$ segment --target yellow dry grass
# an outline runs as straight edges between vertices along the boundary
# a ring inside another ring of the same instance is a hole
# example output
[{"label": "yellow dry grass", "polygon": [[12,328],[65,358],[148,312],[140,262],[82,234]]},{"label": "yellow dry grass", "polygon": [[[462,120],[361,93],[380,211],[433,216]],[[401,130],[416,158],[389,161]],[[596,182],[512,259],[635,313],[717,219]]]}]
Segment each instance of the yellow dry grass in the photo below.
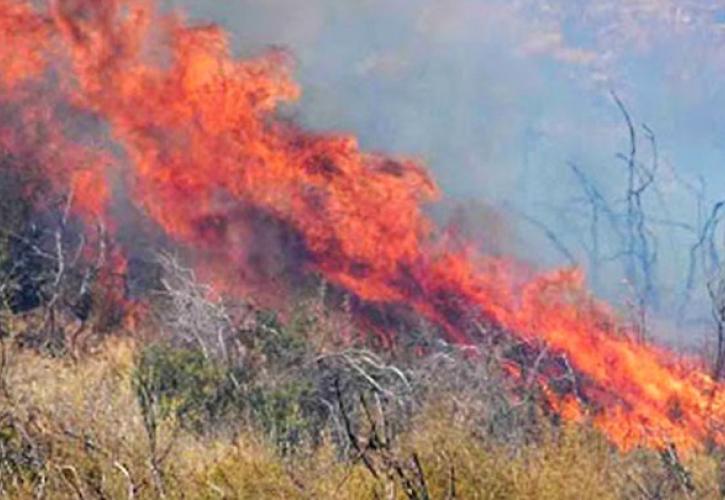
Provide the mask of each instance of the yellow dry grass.
[{"label": "yellow dry grass", "polygon": [[[28,499],[40,494],[48,498],[157,498],[162,492],[169,498],[309,499],[326,498],[406,498],[399,482],[384,476],[376,480],[362,464],[340,460],[330,444],[284,459],[266,442],[250,430],[241,432],[234,438],[205,439],[179,430],[173,421],[166,421],[159,429],[158,449],[164,455],[157,466],[162,482],[155,478],[149,442],[131,381],[136,346],[130,340],[109,340],[98,352],[78,362],[45,358],[30,352],[12,352],[7,381],[11,398],[0,400],[1,413],[12,418],[42,451],[45,460],[40,477],[20,472],[16,478],[3,477],[6,496]],[[665,480],[659,459],[655,452],[639,451],[625,455],[615,452],[600,435],[585,427],[541,428],[542,438],[534,444],[511,447],[474,437],[469,429],[454,423],[443,404],[417,416],[412,429],[403,435],[395,450],[403,460],[416,452],[422,465],[431,498],[512,499],[580,499],[639,498]],[[721,498],[718,489],[719,460],[713,455],[704,454],[687,458],[686,465],[696,488],[694,493],[672,485],[665,493],[668,498]]]}]

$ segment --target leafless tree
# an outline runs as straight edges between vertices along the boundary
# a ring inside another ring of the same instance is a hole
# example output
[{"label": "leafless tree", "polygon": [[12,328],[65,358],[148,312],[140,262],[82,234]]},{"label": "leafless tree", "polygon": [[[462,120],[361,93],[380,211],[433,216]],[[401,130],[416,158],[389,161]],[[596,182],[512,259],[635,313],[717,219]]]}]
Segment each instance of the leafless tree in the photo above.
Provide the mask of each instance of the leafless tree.
[{"label": "leafless tree", "polygon": [[240,301],[234,304],[225,303],[223,299],[214,292],[213,288],[200,282],[192,269],[182,265],[178,258],[166,253],[160,253],[157,258],[162,270],[161,284],[162,288],[158,295],[162,303],[156,309],[163,327],[174,337],[186,342],[196,344],[207,360],[214,356],[230,362],[229,343],[233,341],[233,335],[238,326],[230,308],[243,309],[247,314],[250,310]]},{"label": "leafless tree", "polygon": [[[627,151],[616,156],[625,164],[625,184],[622,195],[614,197],[608,196],[597,180],[581,166],[573,162],[567,163],[581,192],[572,199],[572,204],[566,207],[552,207],[559,213],[564,213],[578,221],[573,236],[585,253],[593,287],[598,288],[601,283],[601,266],[613,263],[621,264],[625,280],[632,290],[634,320],[639,333],[644,337],[647,329],[647,316],[650,310],[657,308],[659,301],[657,285],[658,242],[654,228],[659,222],[652,217],[646,200],[651,197],[662,207],[666,206],[655,181],[660,167],[659,152],[654,132],[644,123],[638,128],[621,98],[612,90],[611,96],[624,122],[627,133],[628,145]],[[577,255],[568,241],[572,235],[554,230],[541,220],[522,213],[523,218],[541,230],[558,251],[572,265],[578,263]],[[647,161],[640,160],[642,136],[648,147]],[[585,223],[585,229],[581,231],[579,222]]]},{"label": "leafless tree", "polygon": [[27,331],[16,336],[20,342],[57,352],[67,351],[77,356],[79,338],[87,331],[94,304],[99,302],[99,295],[94,288],[102,274],[114,272],[108,265],[109,242],[104,226],[100,221],[90,231],[73,216],[73,193],[71,192],[24,230],[0,227],[0,233],[9,242],[10,252],[0,275],[0,296],[4,302],[4,311],[32,312],[34,317]]}]

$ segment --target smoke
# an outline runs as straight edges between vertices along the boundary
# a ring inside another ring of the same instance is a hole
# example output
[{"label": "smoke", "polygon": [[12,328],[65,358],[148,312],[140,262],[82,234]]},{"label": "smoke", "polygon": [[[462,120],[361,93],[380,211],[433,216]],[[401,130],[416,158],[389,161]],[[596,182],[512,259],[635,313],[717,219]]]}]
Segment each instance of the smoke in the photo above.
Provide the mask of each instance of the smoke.
[{"label": "smoke", "polygon": [[[696,234],[679,226],[702,224],[702,211],[718,200],[725,185],[723,125],[719,111],[725,104],[722,82],[725,6],[717,2],[656,0],[589,2],[576,1],[406,0],[393,4],[380,0],[341,3],[329,0],[296,1],[292,0],[213,2],[166,1],[167,7],[184,7],[191,16],[218,21],[232,33],[236,51],[247,55],[272,45],[288,48],[296,60],[295,72],[303,90],[302,100],[292,110],[304,124],[318,130],[354,131],[364,148],[416,157],[430,167],[451,204],[486,203],[503,214],[518,234],[507,239],[517,244],[511,250],[546,267],[570,263],[542,230],[542,226],[558,236],[579,264],[589,268],[590,283],[603,296],[624,307],[635,299],[620,262],[601,262],[593,269],[580,236],[590,225],[587,217],[561,216],[585,209],[575,203],[584,196],[569,163],[578,165],[616,206],[626,192],[626,167],[617,155],[629,149],[626,125],[608,92],[616,90],[632,115],[640,138],[640,160],[649,162],[647,141],[640,124],[645,124],[656,134],[659,150],[658,186],[645,197],[644,208],[653,219],[675,221],[678,225],[652,225],[650,230],[657,244],[657,289],[664,301],[652,315],[666,317],[678,307]],[[688,308],[689,319],[701,319],[710,314],[702,279]],[[691,331],[668,335],[669,340],[690,342]],[[695,197],[687,185],[698,185],[703,178],[705,190]],[[520,215],[535,219],[539,225],[533,225]],[[525,249],[538,248],[536,257]]]}]

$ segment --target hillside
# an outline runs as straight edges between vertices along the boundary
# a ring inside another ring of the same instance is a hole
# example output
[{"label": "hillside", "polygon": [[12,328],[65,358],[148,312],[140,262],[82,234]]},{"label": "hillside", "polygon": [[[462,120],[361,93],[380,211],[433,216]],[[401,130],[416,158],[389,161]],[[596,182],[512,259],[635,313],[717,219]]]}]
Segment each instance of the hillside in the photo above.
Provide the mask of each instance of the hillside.
[{"label": "hillside", "polygon": [[[509,199],[494,204],[482,196],[472,203],[443,193],[432,172],[447,174],[447,161],[460,153],[430,151],[431,166],[417,156],[389,154],[387,146],[370,147],[381,117],[357,134],[321,126],[305,97],[292,48],[269,45],[253,49],[218,23],[191,19],[171,3],[151,0],[0,0],[0,496],[15,498],[553,498],[724,498],[725,486],[725,206],[715,174],[707,179],[693,167],[685,175],[671,164],[676,155],[660,149],[654,131],[627,107],[636,100],[609,87],[596,98],[608,102],[607,128],[587,135],[573,150],[586,149],[602,136],[620,150],[600,172],[564,154],[567,180],[543,154],[540,173],[530,169],[535,147],[574,127],[565,119],[543,134],[532,121],[522,151],[509,154],[521,175],[485,165],[492,185],[509,186]],[[508,51],[523,60],[554,47],[554,62],[616,62],[615,43],[604,58],[568,48],[558,35]],[[580,15],[495,4],[491,14],[535,17],[573,27]],[[395,12],[433,36],[435,20],[401,8]],[[465,115],[477,99],[460,95],[445,110]],[[379,85],[372,114],[385,114],[389,86]],[[380,64],[370,60],[347,65],[357,79]],[[314,86],[310,86],[335,112],[335,98]],[[519,119],[501,112],[492,130]],[[389,64],[381,82],[406,68]],[[365,99],[336,109],[342,118]],[[690,7],[702,24],[712,12]],[[474,127],[463,135],[474,150]],[[428,87],[404,86],[405,95]],[[500,102],[515,100],[500,88]]]},{"label": "hillside", "polygon": [[[335,333],[323,318],[312,315],[283,326],[261,317],[252,329],[259,334],[232,365],[205,359],[200,349],[170,345],[167,339],[144,343],[127,336],[106,339],[76,362],[66,356],[52,357],[12,346],[10,338],[3,339],[2,410],[0,419],[0,489],[10,498],[287,498],[722,498],[725,481],[722,450],[712,449],[680,456],[673,450],[636,449],[623,454],[587,423],[567,424],[543,412],[537,389],[511,391],[491,359],[470,359],[452,350],[408,361],[350,346],[340,351],[321,340]],[[248,329],[243,341],[249,343]]]}]

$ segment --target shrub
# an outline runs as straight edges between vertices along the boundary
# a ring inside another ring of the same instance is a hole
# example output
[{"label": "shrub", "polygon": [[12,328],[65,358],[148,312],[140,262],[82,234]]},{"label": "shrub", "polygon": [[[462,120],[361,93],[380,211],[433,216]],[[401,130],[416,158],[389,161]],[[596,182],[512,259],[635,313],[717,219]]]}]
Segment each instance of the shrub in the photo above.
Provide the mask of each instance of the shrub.
[{"label": "shrub", "polygon": [[134,374],[134,385],[140,407],[147,419],[152,415],[162,420],[174,415],[186,428],[199,432],[216,422],[232,402],[225,397],[227,380],[223,369],[207,358],[198,350],[175,347],[159,342],[143,349],[137,362]]}]

